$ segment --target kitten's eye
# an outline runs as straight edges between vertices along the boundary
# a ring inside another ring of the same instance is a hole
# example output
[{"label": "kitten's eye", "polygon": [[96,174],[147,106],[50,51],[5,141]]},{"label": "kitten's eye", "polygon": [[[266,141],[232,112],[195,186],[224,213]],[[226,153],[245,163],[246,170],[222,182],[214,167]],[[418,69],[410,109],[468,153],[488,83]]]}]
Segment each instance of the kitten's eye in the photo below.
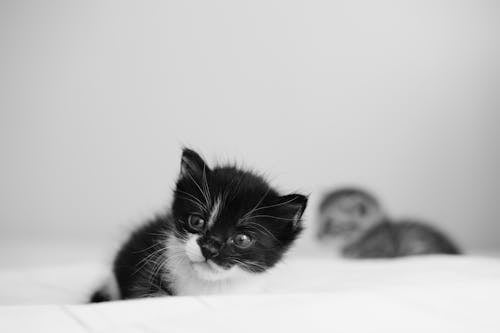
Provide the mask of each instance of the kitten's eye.
[{"label": "kitten's eye", "polygon": [[194,230],[199,231],[203,229],[205,225],[205,220],[199,216],[197,215],[190,215],[188,218],[188,226]]},{"label": "kitten's eye", "polygon": [[233,242],[237,247],[242,248],[247,248],[251,246],[253,242],[253,239],[249,236],[245,234],[237,234],[237,235],[233,237]]}]

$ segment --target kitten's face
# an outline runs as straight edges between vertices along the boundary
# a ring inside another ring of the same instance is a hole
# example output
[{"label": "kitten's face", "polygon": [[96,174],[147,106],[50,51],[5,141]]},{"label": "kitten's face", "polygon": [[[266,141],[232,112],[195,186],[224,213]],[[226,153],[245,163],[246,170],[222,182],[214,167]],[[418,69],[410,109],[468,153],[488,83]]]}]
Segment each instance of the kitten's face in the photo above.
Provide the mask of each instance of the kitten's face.
[{"label": "kitten's face", "polygon": [[218,280],[227,278],[239,272],[261,273],[277,263],[302,230],[301,217],[307,203],[307,198],[298,194],[281,196],[260,177],[233,167],[222,167],[210,169],[197,153],[186,149],[183,153],[181,165],[181,174],[176,187],[173,206],[173,212],[175,223],[175,238],[185,253],[184,259],[188,261],[200,278],[208,280]]},{"label": "kitten's face", "polygon": [[361,193],[353,193],[355,194],[343,195],[338,197],[327,205],[320,213],[320,230],[318,234],[319,238],[324,239],[327,237],[333,237],[340,240],[351,241],[356,239],[366,231],[380,221],[383,217],[383,213],[378,204]]}]

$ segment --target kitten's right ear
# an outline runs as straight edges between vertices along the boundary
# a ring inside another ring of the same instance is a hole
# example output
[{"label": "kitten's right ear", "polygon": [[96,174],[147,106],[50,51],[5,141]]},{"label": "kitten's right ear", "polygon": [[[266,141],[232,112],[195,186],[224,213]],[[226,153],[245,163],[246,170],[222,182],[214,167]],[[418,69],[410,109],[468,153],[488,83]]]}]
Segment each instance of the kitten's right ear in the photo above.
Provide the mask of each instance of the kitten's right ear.
[{"label": "kitten's right ear", "polygon": [[282,206],[280,209],[284,210],[284,213],[290,216],[290,219],[293,223],[294,228],[300,227],[301,221],[302,216],[307,206],[308,201],[308,197],[303,195],[294,193],[280,197],[280,201],[282,202]]},{"label": "kitten's right ear", "polygon": [[198,153],[188,148],[184,148],[182,153],[181,164],[180,177],[190,177],[199,176],[206,172],[210,171],[208,166]]}]

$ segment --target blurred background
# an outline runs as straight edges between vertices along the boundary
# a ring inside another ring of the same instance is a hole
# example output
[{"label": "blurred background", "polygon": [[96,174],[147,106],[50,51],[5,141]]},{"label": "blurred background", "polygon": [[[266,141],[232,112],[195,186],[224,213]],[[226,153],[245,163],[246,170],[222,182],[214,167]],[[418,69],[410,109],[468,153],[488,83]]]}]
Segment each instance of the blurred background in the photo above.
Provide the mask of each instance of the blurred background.
[{"label": "blurred background", "polygon": [[167,207],[178,171],[181,145],[198,149],[211,163],[233,161],[264,172],[280,189],[312,193],[307,223],[314,224],[315,199],[327,190],[342,185],[360,185],[377,193],[393,215],[420,217],[449,232],[466,251],[476,253],[500,251],[500,23],[500,7],[498,1],[482,0],[377,0],[158,1],[0,1],[0,237],[2,266],[93,259],[115,247],[134,225]]}]

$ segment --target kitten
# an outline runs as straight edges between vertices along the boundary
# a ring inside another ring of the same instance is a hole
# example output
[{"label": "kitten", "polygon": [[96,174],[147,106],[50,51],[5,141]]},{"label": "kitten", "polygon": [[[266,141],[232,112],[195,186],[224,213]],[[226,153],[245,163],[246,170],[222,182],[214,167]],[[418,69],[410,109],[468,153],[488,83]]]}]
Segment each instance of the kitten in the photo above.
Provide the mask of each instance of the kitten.
[{"label": "kitten", "polygon": [[340,252],[344,257],[357,258],[386,258],[430,254],[459,254],[460,250],[449,238],[435,228],[421,222],[406,220],[402,220],[394,222],[388,218],[375,197],[363,190],[348,188],[332,192],[325,197],[320,205],[320,227],[318,231],[318,238],[322,240],[328,239],[336,240],[340,247]]},{"label": "kitten", "polygon": [[233,166],[219,166],[211,169],[197,153],[189,149],[183,149],[180,175],[177,181],[170,212],[158,216],[135,230],[119,251],[114,261],[112,281],[93,294],[91,302],[115,299],[125,299],[166,295],[197,295],[229,292],[260,273],[266,272],[280,261],[285,253],[302,231],[301,217],[307,205],[307,197],[299,194],[281,195],[260,176]]},{"label": "kitten", "polygon": [[358,239],[369,229],[381,221],[386,215],[375,197],[367,192],[352,188],[345,188],[331,192],[324,197],[319,206],[320,224],[317,235],[320,240],[325,240],[329,238],[336,238],[336,242],[340,243],[343,245],[350,243]]}]

